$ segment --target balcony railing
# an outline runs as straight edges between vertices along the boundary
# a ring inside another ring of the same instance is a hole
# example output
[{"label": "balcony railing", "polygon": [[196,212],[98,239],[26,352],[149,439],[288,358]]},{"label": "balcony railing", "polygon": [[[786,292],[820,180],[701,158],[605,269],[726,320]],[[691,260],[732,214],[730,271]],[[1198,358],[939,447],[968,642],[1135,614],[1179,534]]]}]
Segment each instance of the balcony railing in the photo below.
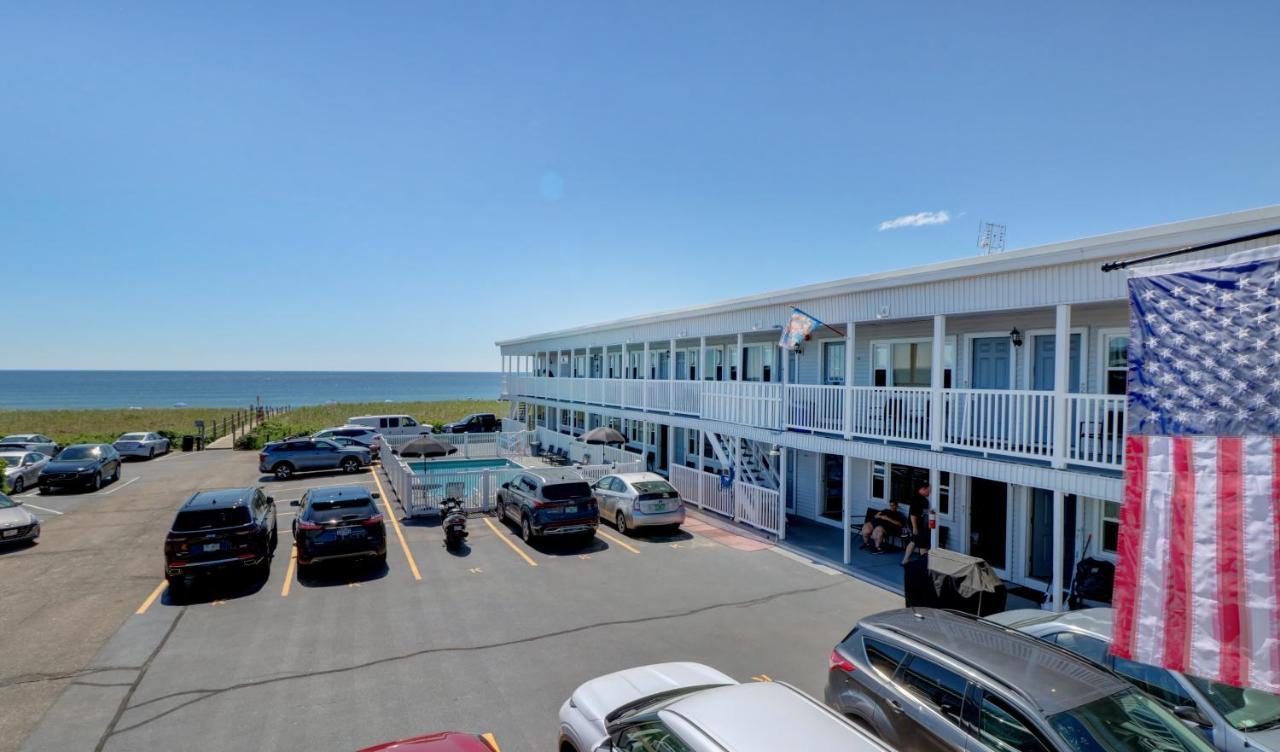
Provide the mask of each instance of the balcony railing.
[{"label": "balcony railing", "polygon": [[[1125,409],[1124,396],[1088,394],[1066,394],[1062,411],[1066,424],[1064,431],[1055,431],[1056,409],[1054,392],[1019,390],[943,389],[936,395],[930,388],[809,385],[727,381],[544,378],[520,376],[507,378],[508,394],[695,417],[773,430],[792,430],[889,442],[897,442],[1046,461],[1059,466],[1067,464],[1113,469],[1122,468]],[[942,414],[938,421],[931,420],[936,409]]]}]

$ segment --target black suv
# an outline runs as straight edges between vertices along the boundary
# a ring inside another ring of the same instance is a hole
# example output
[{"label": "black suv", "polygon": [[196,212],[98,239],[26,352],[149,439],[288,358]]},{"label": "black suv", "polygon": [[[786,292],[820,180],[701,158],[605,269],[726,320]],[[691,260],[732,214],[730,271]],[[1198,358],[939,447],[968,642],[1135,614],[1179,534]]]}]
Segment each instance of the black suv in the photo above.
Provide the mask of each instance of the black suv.
[{"label": "black suv", "polygon": [[235,488],[195,492],[180,508],[165,541],[165,574],[172,594],[188,585],[194,577],[226,571],[242,572],[247,570],[266,577],[277,540],[277,524],[274,500],[264,494],[261,488]]},{"label": "black suv", "polygon": [[503,484],[497,495],[497,513],[499,518],[519,524],[522,537],[527,543],[540,536],[579,536],[588,540],[594,537],[599,523],[598,507],[590,486],[579,474],[571,470],[541,469],[523,471],[510,481]]},{"label": "black suv", "polygon": [[467,416],[460,420],[446,424],[441,427],[441,433],[487,433],[500,431],[501,423],[493,413],[481,413]]},{"label": "black suv", "polygon": [[377,566],[386,565],[386,530],[384,520],[375,500],[380,496],[359,485],[346,485],[308,490],[301,499],[291,503],[300,509],[293,523],[294,540],[297,547],[297,563],[299,576],[313,564],[340,559],[369,559]]}]

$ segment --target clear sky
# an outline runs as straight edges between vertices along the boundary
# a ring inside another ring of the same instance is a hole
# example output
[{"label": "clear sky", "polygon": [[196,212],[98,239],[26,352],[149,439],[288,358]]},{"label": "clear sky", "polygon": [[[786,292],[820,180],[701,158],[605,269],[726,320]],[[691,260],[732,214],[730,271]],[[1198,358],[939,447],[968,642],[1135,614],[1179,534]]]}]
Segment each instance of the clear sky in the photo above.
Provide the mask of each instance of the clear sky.
[{"label": "clear sky", "polygon": [[[1280,3],[726,2],[319,2],[94,2],[15,2],[0,6],[0,286],[6,313],[5,368],[498,370],[495,339],[856,274],[972,255],[980,218],[1006,223],[1010,249],[1280,202]],[[926,212],[917,223],[881,230],[882,223]]]}]

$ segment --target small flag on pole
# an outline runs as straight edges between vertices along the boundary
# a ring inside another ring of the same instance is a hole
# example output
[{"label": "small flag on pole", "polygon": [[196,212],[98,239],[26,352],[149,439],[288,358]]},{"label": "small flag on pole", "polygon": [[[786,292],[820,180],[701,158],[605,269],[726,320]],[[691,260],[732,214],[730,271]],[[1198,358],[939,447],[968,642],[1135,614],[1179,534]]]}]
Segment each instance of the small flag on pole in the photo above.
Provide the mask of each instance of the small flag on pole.
[{"label": "small flag on pole", "polygon": [[1125,482],[1117,557],[1113,653],[1118,656],[1241,687],[1280,693],[1280,246],[1271,246],[1216,260],[1197,260],[1136,271],[1129,281],[1131,339],[1128,352]]},{"label": "small flag on pole", "polygon": [[792,308],[793,312],[787,324],[783,329],[779,343],[779,347],[791,350],[797,350],[816,327],[824,323],[797,308]]}]

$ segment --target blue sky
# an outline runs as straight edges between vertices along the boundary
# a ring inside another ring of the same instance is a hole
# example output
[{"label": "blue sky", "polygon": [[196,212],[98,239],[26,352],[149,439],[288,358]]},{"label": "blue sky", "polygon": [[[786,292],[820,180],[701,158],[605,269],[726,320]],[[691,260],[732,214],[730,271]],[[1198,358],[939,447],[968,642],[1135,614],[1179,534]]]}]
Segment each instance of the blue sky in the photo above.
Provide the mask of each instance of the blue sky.
[{"label": "blue sky", "polygon": [[[1011,248],[1280,202],[1280,66],[1273,49],[1280,8],[1276,3],[653,3],[321,3],[9,3],[0,10],[0,255],[8,321],[36,334],[4,360],[4,368],[497,370],[496,339],[799,284],[974,254],[979,219],[1005,222]],[[946,211],[949,222],[880,231],[881,223],[917,213]]]}]

